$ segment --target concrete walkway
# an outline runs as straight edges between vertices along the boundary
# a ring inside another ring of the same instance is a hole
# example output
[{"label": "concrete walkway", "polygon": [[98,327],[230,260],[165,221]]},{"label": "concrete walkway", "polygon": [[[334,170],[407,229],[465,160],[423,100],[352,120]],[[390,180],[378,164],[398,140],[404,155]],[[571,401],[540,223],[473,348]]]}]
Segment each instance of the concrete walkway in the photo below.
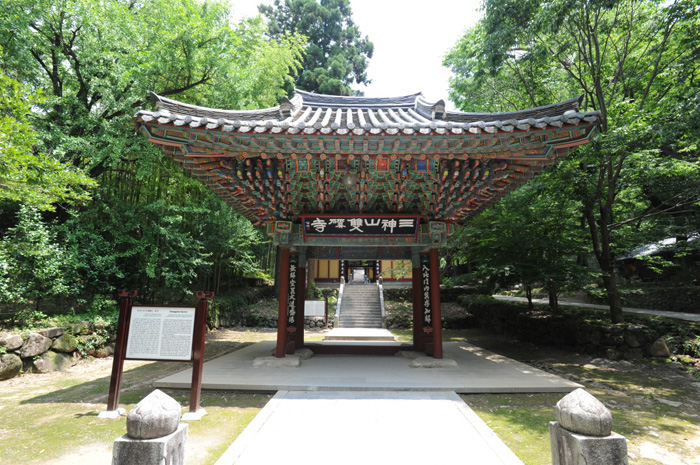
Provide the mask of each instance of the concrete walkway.
[{"label": "concrete walkway", "polygon": [[[357,355],[317,355],[302,361],[299,367],[253,367],[253,361],[257,358],[271,356],[275,347],[275,341],[263,341],[204,363],[202,389],[280,391],[452,391],[463,393],[569,392],[581,386],[570,381],[464,342],[444,342],[444,358],[456,362],[456,366],[441,368],[411,368],[412,359],[395,356]],[[157,381],[154,386],[161,388],[178,388],[189,389],[191,381],[191,368]],[[388,342],[357,342],[363,344],[400,344]],[[428,361],[435,359],[424,357]]]},{"label": "concrete walkway", "polygon": [[521,461],[510,451],[494,433],[455,393],[400,392],[299,392],[279,391],[218,461],[217,465],[249,465],[272,464],[299,465],[402,464],[448,464],[523,465]]},{"label": "concrete walkway", "polygon": [[[663,317],[688,321],[695,322],[700,322],[700,314],[664,311],[623,307],[623,312],[628,313],[638,314]],[[566,306],[571,306],[587,308],[599,310],[609,311],[609,306],[601,305],[563,301],[559,301],[559,305]],[[515,302],[527,302],[527,298],[499,295],[494,295],[493,297],[500,300]],[[533,299],[533,303],[542,304],[547,304],[549,303],[548,299]]]}]

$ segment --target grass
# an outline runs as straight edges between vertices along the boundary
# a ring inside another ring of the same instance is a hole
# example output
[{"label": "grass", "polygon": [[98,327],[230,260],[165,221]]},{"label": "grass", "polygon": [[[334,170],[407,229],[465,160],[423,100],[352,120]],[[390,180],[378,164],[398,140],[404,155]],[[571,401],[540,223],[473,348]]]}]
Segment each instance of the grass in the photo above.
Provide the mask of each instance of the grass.
[{"label": "grass", "polygon": [[[444,330],[444,341],[465,341],[578,382],[610,408],[613,414],[614,430],[627,438],[631,465],[696,465],[700,456],[700,391],[692,378],[669,360],[645,360],[633,362],[612,362],[562,350],[522,343],[474,329],[470,330]],[[65,465],[76,463],[110,463],[112,441],[126,432],[125,417],[115,420],[98,419],[96,414],[105,409],[111,368],[111,358],[80,362],[71,372],[42,375],[25,375],[0,383],[0,463]],[[461,396],[526,465],[551,464],[548,424],[555,419],[555,406],[563,394],[482,394]],[[187,465],[213,464],[269,400],[272,394],[228,391],[203,391],[201,404],[208,412],[202,421],[189,423]],[[127,361],[125,368],[120,405],[128,410],[149,393],[155,380],[190,366],[180,363]],[[277,337],[273,330],[220,330],[208,335],[205,353],[208,359],[236,350],[248,344]],[[186,407],[189,401],[189,390],[165,390]],[[411,330],[395,330],[394,334],[402,341],[411,341]],[[323,331],[306,332],[306,340],[317,341],[323,339]],[[661,401],[682,402],[677,408]]]},{"label": "grass", "polygon": [[[0,395],[0,463],[37,464],[110,463],[113,440],[126,433],[126,416],[115,420],[100,419],[96,416],[106,407],[112,358],[83,361],[70,372],[45,375],[25,375],[1,383]],[[204,390],[202,394],[201,405],[208,412],[202,421],[189,423],[187,464],[213,464],[269,400],[272,394],[211,391]],[[153,390],[152,384],[157,379],[185,368],[190,364],[176,363],[126,361],[119,406],[130,410],[144,397]],[[205,351],[208,359],[218,356],[257,341],[276,337],[274,332],[244,331],[219,331],[209,336]],[[189,402],[189,390],[164,390],[186,407]]]}]

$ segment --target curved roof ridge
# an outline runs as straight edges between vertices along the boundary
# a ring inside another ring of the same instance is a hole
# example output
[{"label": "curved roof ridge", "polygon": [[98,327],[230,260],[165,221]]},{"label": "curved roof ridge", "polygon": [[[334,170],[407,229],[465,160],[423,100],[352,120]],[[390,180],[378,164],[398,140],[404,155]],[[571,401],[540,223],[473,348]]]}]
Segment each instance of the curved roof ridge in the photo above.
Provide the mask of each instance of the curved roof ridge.
[{"label": "curved roof ridge", "polygon": [[452,110],[447,111],[443,120],[457,122],[472,122],[498,120],[519,120],[531,118],[553,117],[561,115],[570,110],[578,112],[580,104],[583,99],[582,95],[562,102],[520,110],[496,113],[483,112],[475,113]]},{"label": "curved roof ridge", "polygon": [[[150,99],[156,103],[156,110],[164,109],[177,114],[185,114],[193,116],[208,117],[214,117],[245,120],[252,120],[261,119],[267,117],[277,118],[280,114],[280,104],[274,107],[251,110],[234,110],[218,109],[190,104],[167,98],[151,92]],[[295,96],[289,101],[295,109],[300,107],[302,103],[302,96]]]},{"label": "curved roof ridge", "polygon": [[298,89],[295,89],[295,94],[302,97],[305,105],[316,107],[320,106],[325,107],[350,108],[387,107],[412,107],[417,99],[423,94],[420,92],[401,96],[391,97],[369,97],[347,96],[341,96],[322,94],[318,94]]}]

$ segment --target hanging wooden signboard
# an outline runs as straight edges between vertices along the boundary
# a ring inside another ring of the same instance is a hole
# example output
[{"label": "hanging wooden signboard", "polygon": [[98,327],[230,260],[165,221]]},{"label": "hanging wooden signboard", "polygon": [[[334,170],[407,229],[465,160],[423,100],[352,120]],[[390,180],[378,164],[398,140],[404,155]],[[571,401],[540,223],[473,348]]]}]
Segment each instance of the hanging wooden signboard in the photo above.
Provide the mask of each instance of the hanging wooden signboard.
[{"label": "hanging wooden signboard", "polygon": [[417,216],[393,216],[389,215],[373,216],[321,216],[302,216],[302,221],[304,237],[309,236],[363,237],[415,237],[418,233],[418,226],[421,218]]}]

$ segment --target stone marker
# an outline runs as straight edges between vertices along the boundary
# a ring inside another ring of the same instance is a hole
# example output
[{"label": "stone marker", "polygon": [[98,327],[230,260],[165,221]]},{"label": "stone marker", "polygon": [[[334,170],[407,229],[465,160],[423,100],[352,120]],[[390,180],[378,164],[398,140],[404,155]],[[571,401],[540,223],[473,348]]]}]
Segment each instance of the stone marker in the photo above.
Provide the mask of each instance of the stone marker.
[{"label": "stone marker", "polygon": [[171,397],[159,390],[155,390],[138,403],[134,409],[130,411],[127,417],[127,434],[131,437],[137,439],[149,439],[162,437],[173,433],[177,428],[180,421],[182,408],[180,404]]},{"label": "stone marker", "polygon": [[181,407],[179,403],[169,396],[159,390],[155,390],[141,401],[127,416],[127,434],[116,440],[113,447],[113,465],[184,465],[188,425],[179,423],[181,415]]},{"label": "stone marker", "polygon": [[556,414],[559,421],[550,423],[549,427],[553,465],[628,465],[626,439],[612,431],[612,416],[609,410],[597,399],[583,389],[577,389],[563,398],[557,403]]},{"label": "stone marker", "polygon": [[560,400],[556,406],[556,412],[557,418],[562,427],[572,432],[592,436],[608,436],[612,430],[612,415],[605,405],[592,395],[583,389],[579,388],[569,394]]}]

